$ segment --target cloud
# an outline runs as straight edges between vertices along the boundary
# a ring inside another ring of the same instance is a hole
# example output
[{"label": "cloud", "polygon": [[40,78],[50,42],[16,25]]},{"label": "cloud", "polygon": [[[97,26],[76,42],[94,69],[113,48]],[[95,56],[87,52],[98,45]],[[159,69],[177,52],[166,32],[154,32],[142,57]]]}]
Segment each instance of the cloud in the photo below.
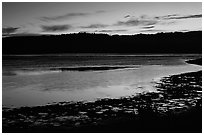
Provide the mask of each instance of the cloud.
[{"label": "cloud", "polygon": [[14,33],[19,29],[21,28],[17,27],[8,27],[6,28],[2,28],[2,34],[4,35],[8,35]]},{"label": "cloud", "polygon": [[146,26],[141,28],[145,29],[151,29],[155,27],[156,26]]},{"label": "cloud", "polygon": [[130,15],[126,15],[125,18],[130,18],[127,20],[123,21],[119,21],[113,25],[118,26],[145,26],[154,25],[158,23],[158,20],[154,18],[150,17],[149,17],[146,15],[144,15],[137,17],[132,16],[132,18]]},{"label": "cloud", "polygon": [[106,33],[113,32],[124,32],[129,30],[121,29],[117,29],[119,30],[97,30],[93,32],[108,32]]},{"label": "cloud", "polygon": [[179,32],[187,32],[191,31],[186,29],[184,30],[179,30]]},{"label": "cloud", "polygon": [[73,26],[67,25],[54,25],[48,26],[42,25],[41,27],[43,32],[58,32],[65,31],[71,28]]},{"label": "cloud", "polygon": [[158,21],[153,19],[140,19],[142,18],[138,19],[137,18],[135,19],[130,19],[126,21],[119,21],[114,25],[119,26],[146,26],[153,25],[158,23]]},{"label": "cloud", "polygon": [[102,24],[91,24],[87,26],[81,26],[81,28],[103,28],[108,27],[108,25]]},{"label": "cloud", "polygon": [[53,16],[47,17],[49,16],[40,17],[39,19],[42,21],[46,22],[51,21],[55,21],[64,20],[71,19],[79,17],[85,17],[90,15],[103,13],[107,11],[104,10],[97,10],[96,12],[92,13],[86,13],[82,12],[76,13],[68,13],[63,15]]},{"label": "cloud", "polygon": [[156,16],[153,18],[158,19],[163,19],[173,17],[178,16],[178,14],[171,14],[169,15],[160,16]]},{"label": "cloud", "polygon": [[47,22],[48,21],[55,21],[69,19],[77,17],[82,17],[90,15],[89,13],[68,13],[66,14],[57,16],[47,17],[40,17],[40,20],[43,21]]},{"label": "cloud", "polygon": [[96,13],[105,13],[107,11],[103,10],[97,10]]},{"label": "cloud", "polygon": [[22,33],[16,33],[8,35],[2,35],[5,37],[19,37],[32,36],[41,36],[43,34],[35,33],[30,33],[24,32]]},{"label": "cloud", "polygon": [[161,20],[160,25],[168,25],[166,26],[170,25],[174,25],[178,23],[178,22],[174,20],[172,21],[173,20],[169,20],[167,21],[162,21]]},{"label": "cloud", "polygon": [[159,24],[161,25],[166,24],[171,24],[175,23],[173,22],[168,23],[168,20],[184,19],[197,18],[202,18],[202,14],[190,15],[184,15],[174,14],[170,14],[168,15],[160,16],[156,16],[150,17],[146,15],[143,15],[139,17],[132,17],[129,15],[124,16],[124,18],[129,18],[128,20],[124,21],[119,21],[113,25],[117,26],[149,26]]},{"label": "cloud", "polygon": [[156,16],[155,19],[166,20],[179,19],[184,19],[197,18],[202,18],[202,14],[190,15],[182,15],[176,14],[172,14],[170,15],[160,16]]},{"label": "cloud", "polygon": [[124,18],[129,18],[130,16],[131,15],[128,15],[124,16]]},{"label": "cloud", "polygon": [[202,18],[202,14],[197,14],[199,15],[193,15],[179,16],[174,16],[167,18],[170,19],[183,19],[196,18]]}]

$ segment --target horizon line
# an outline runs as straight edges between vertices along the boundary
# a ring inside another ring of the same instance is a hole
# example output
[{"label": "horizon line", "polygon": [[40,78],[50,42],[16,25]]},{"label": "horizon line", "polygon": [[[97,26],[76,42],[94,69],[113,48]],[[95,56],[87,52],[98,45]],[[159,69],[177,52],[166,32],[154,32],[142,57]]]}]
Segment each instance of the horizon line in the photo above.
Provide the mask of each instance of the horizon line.
[{"label": "horizon line", "polygon": [[165,32],[149,33],[144,33],[128,34],[115,34],[103,33],[87,32],[83,32],[83,31],[71,33],[57,34],[45,34],[33,33],[23,34],[19,33],[19,35],[17,34],[6,35],[2,35],[2,38],[13,37],[30,37],[45,36],[57,36],[64,35],[79,34],[91,34],[100,35],[100,34],[112,36],[118,35],[119,36],[128,36],[143,35],[153,35],[160,34],[175,33],[181,33],[196,32],[202,32],[202,30],[197,30],[195,31],[179,31]]}]

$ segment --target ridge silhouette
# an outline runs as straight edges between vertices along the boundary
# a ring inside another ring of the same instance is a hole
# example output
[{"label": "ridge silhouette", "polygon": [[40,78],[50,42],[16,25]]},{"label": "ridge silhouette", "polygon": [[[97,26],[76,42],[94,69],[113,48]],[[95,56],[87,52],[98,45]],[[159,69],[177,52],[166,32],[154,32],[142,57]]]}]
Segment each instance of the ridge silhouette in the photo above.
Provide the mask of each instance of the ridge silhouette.
[{"label": "ridge silhouette", "polygon": [[100,34],[81,32],[72,34],[52,35],[32,36],[8,37],[2,38],[2,54],[33,54],[68,53],[202,53],[202,31],[193,31],[191,32],[178,32],[166,33],[148,34],[126,35],[116,35]]}]

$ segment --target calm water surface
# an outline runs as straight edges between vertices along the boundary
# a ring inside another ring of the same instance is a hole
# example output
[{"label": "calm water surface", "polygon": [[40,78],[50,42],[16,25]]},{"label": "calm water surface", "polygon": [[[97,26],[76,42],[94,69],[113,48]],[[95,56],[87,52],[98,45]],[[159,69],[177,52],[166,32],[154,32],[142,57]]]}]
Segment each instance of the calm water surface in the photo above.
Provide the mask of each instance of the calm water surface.
[{"label": "calm water surface", "polygon": [[[75,54],[70,55],[37,55],[3,56],[3,66],[2,97],[4,106],[12,107],[29,106],[43,105],[50,103],[64,101],[93,101],[103,97],[117,98],[122,96],[126,96],[145,91],[155,91],[155,82],[159,80],[159,78],[169,75],[201,70],[201,66],[186,64],[185,60],[197,58],[202,56],[196,55],[115,55]],[[104,71],[102,67],[106,67]],[[82,68],[85,70],[78,70]]]}]

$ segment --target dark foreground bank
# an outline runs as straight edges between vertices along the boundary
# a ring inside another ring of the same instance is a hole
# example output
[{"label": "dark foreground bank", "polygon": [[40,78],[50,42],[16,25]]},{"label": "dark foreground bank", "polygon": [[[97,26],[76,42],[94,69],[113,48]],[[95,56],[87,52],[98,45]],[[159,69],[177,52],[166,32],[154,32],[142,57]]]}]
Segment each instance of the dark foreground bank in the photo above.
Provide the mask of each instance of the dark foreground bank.
[{"label": "dark foreground bank", "polygon": [[181,132],[185,133],[190,132],[202,132],[202,70],[197,72],[194,72],[171,76],[163,78],[156,85],[158,91],[151,93],[142,93],[117,99],[109,99],[109,98],[98,100],[94,102],[62,102],[43,106],[29,107],[24,107],[11,109],[7,108],[3,108],[2,117],[2,125],[4,133],[9,132],[93,132],[97,133],[104,132],[114,132],[118,133],[123,132],[142,132],[146,133],[151,132],[165,132],[170,133]]}]

